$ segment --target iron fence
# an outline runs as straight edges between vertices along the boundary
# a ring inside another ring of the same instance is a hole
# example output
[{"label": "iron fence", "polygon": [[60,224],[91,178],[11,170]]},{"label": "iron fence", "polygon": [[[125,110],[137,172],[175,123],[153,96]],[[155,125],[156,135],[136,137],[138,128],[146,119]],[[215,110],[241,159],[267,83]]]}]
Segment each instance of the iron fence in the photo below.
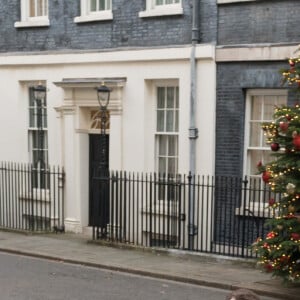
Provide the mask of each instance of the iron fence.
[{"label": "iron fence", "polygon": [[258,236],[263,236],[268,229],[264,226],[266,220],[271,217],[272,213],[267,207],[268,199],[273,196],[266,186],[261,186],[261,179],[250,179],[244,178],[179,175],[175,177],[158,174],[145,174],[121,172],[111,172],[106,176],[97,178],[100,182],[99,186],[107,192],[99,194],[106,197],[99,197],[99,202],[92,213],[92,217],[95,221],[93,228],[93,239],[104,239],[112,241],[132,244],[145,247],[163,247],[241,257],[250,257],[254,255],[249,247]]},{"label": "iron fence", "polygon": [[63,227],[64,213],[64,170],[58,167],[46,167],[43,169],[35,168],[32,164],[28,164],[5,162],[0,162],[0,227],[9,229],[39,231],[51,231],[54,227]]}]

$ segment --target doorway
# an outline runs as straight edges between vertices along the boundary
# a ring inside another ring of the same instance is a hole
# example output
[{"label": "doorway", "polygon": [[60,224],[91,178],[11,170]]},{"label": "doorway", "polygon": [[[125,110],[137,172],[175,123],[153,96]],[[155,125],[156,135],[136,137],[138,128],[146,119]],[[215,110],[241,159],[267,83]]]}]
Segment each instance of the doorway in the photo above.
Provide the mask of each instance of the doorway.
[{"label": "doorway", "polygon": [[106,236],[108,231],[109,217],[109,134],[90,134],[89,137],[89,226],[97,227],[97,231],[100,236]]}]

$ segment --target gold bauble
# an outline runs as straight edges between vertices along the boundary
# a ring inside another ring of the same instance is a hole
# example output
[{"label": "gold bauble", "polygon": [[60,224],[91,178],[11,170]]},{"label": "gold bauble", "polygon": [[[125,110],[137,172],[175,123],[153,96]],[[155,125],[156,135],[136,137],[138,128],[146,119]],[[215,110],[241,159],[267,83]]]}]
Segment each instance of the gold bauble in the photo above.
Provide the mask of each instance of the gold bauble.
[{"label": "gold bauble", "polygon": [[277,227],[277,229],[281,231],[283,229],[283,225],[278,224]]},{"label": "gold bauble", "polygon": [[289,205],[288,208],[288,212],[293,213],[295,212],[295,207],[293,205]]}]

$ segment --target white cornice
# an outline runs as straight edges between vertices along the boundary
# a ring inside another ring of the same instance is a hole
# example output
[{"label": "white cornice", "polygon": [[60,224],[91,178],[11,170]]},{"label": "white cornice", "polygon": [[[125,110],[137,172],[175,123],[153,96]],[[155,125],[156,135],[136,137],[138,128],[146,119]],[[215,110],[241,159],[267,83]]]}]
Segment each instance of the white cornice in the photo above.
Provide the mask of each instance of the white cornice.
[{"label": "white cornice", "polygon": [[66,78],[59,82],[54,82],[55,85],[65,88],[77,88],[82,87],[80,88],[89,87],[94,87],[102,84],[102,83],[108,86],[109,87],[115,87],[113,88],[120,87],[124,87],[125,84],[127,79],[125,77],[122,77],[118,78]]},{"label": "white cornice", "polygon": [[[177,47],[152,48],[125,50],[116,50],[97,52],[90,52],[86,51],[76,52],[33,53],[28,53],[0,54],[0,67],[3,66],[50,65],[60,64],[64,65],[69,64],[89,64],[100,63],[123,62],[165,61],[180,60],[190,60],[191,45],[185,45],[187,46]],[[207,59],[214,60],[215,56],[215,46],[210,44],[196,45],[196,59]]]},{"label": "white cornice", "polygon": [[292,56],[296,56],[296,52],[300,45],[279,45],[273,44],[275,45],[259,45],[231,46],[233,47],[227,46],[218,46],[216,49],[216,62],[223,62],[246,61],[269,61],[284,60]]}]

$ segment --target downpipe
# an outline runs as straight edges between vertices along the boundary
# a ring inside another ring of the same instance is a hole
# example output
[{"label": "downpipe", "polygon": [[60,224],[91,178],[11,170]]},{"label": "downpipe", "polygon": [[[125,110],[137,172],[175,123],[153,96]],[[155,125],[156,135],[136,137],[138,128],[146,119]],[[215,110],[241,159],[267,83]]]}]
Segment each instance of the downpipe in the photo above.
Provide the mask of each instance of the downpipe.
[{"label": "downpipe", "polygon": [[194,247],[194,239],[197,232],[197,229],[194,223],[195,201],[195,194],[194,190],[195,182],[196,160],[196,141],[198,137],[198,130],[196,126],[196,105],[197,93],[196,80],[197,64],[195,52],[196,52],[196,46],[199,40],[198,34],[199,32],[199,0],[193,0],[192,32],[192,42],[190,60],[190,113],[189,136],[189,209],[188,216],[189,214],[188,233],[188,249],[193,251]]}]

